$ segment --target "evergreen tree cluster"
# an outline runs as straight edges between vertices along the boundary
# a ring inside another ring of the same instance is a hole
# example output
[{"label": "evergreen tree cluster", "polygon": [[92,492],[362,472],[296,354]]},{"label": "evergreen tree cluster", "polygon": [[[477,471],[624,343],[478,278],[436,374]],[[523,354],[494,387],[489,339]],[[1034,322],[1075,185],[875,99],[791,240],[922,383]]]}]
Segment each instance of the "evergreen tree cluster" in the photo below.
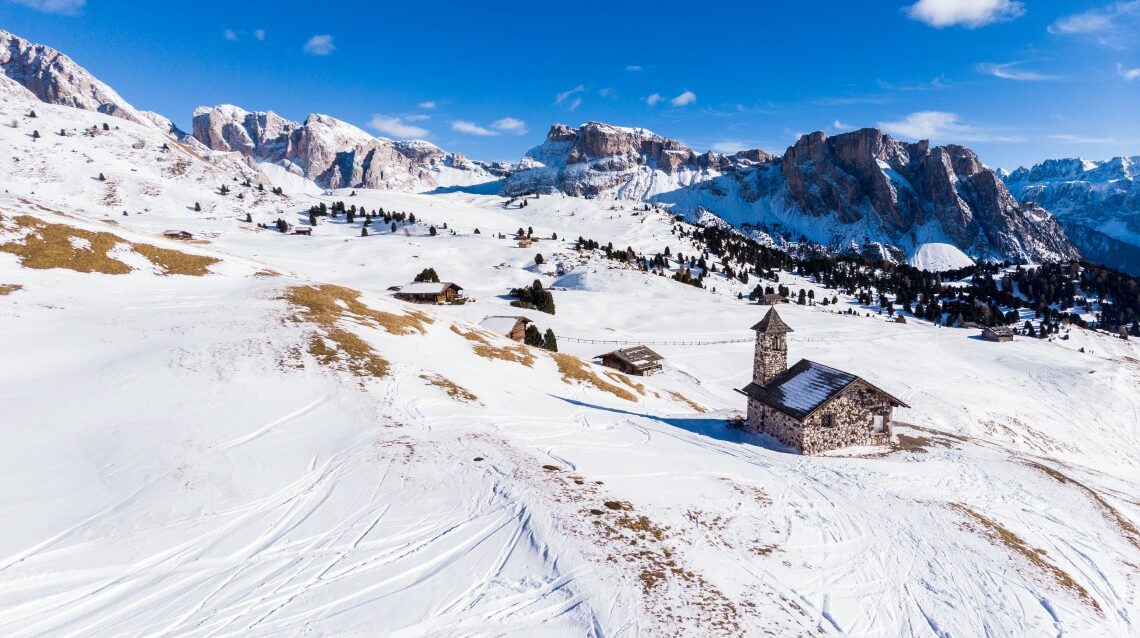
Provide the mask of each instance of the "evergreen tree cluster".
[{"label": "evergreen tree cluster", "polygon": [[553,297],[550,291],[543,288],[541,281],[535,279],[531,286],[522,288],[511,289],[510,294],[518,299],[511,302],[510,306],[531,309],[535,309],[548,314],[555,314],[555,305]]},{"label": "evergreen tree cluster", "polygon": [[440,281],[439,276],[433,267],[426,268],[416,275],[413,281],[416,282],[439,283]]}]

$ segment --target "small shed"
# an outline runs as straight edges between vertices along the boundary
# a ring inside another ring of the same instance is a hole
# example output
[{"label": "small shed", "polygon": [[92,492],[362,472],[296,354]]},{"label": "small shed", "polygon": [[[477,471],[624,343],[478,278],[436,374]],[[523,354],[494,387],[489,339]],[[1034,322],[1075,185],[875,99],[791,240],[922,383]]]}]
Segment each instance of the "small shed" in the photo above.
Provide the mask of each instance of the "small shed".
[{"label": "small shed", "polygon": [[298,235],[312,236],[312,227],[299,227],[295,229],[293,234]]},{"label": "small shed", "polygon": [[525,336],[525,332],[528,324],[533,323],[529,318],[522,316],[486,316],[479,325],[490,332],[508,337],[516,341],[522,342]]},{"label": "small shed", "polygon": [[459,297],[463,288],[454,283],[450,282],[413,282],[401,287],[394,297],[398,299],[415,303],[433,303],[440,304],[452,301]]},{"label": "small shed", "polygon": [[782,295],[772,293],[774,294],[765,294],[758,297],[757,302],[760,305],[776,305],[788,303],[788,299]]},{"label": "small shed", "polygon": [[995,326],[985,328],[981,334],[982,338],[988,341],[997,342],[1006,342],[1013,341],[1014,337],[1012,329],[1007,326]]},{"label": "small shed", "polygon": [[628,374],[643,376],[655,374],[662,371],[662,365],[663,357],[644,345],[638,345],[612,351],[598,356],[603,366],[617,369]]},{"label": "small shed", "polygon": [[163,232],[163,237],[168,239],[183,240],[189,240],[193,239],[193,235],[189,232],[184,230],[167,230]]}]

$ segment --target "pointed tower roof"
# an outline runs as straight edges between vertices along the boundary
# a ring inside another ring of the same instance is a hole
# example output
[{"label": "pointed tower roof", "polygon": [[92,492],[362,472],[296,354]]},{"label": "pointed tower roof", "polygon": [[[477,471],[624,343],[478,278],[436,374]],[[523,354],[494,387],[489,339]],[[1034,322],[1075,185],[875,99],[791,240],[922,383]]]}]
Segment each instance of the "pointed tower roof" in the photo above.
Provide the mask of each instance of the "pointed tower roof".
[{"label": "pointed tower roof", "polygon": [[760,333],[775,334],[793,332],[793,329],[788,326],[777,313],[775,308],[771,308],[760,322],[753,326],[751,329]]}]

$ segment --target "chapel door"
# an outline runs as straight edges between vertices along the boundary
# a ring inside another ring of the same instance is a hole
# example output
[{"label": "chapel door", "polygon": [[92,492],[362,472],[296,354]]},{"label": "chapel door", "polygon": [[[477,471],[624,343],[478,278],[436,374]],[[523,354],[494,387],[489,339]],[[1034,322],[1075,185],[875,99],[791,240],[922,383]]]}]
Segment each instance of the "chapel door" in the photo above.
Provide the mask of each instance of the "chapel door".
[{"label": "chapel door", "polygon": [[873,420],[873,433],[885,433],[885,417],[881,415],[874,415]]}]

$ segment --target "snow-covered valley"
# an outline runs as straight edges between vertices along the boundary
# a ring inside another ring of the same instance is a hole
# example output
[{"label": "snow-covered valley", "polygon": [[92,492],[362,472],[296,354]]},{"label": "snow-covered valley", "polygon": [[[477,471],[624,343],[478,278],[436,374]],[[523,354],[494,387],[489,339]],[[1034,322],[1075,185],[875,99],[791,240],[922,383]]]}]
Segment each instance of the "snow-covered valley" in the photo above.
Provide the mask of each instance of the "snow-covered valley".
[{"label": "snow-covered valley", "polygon": [[[573,248],[578,236],[644,251],[698,252],[670,215],[623,201],[542,195],[521,208],[493,195],[304,189],[223,153],[208,163],[152,126],[40,102],[11,89],[0,103],[0,137],[5,192],[0,197],[0,387],[4,490],[0,501],[0,630],[6,635],[726,635],[1128,635],[1136,632],[1140,544],[1140,356],[1134,342],[1074,328],[1067,338],[992,343],[915,318],[896,324],[848,296],[786,272],[780,283],[839,298],[839,306],[780,306],[792,333],[789,354],[859,373],[905,400],[894,444],[805,457],[730,425],[745,409],[741,388],[752,376],[752,326],[766,309],[740,298],[754,286],[715,274],[699,289]],[[336,202],[415,214],[417,222],[388,227],[323,217],[309,238],[269,229],[278,218],[305,228],[310,205]],[[389,290],[429,267],[465,288],[464,305],[424,306],[397,301]],[[590,361],[614,343],[647,343],[665,357],[664,373],[646,378],[623,376]],[[557,355],[479,329],[483,316],[518,314],[559,335]],[[557,314],[511,308],[507,292],[537,279],[553,292]],[[512,236],[530,226],[539,240],[525,248]],[[961,255],[942,249],[924,258],[954,263]],[[193,233],[190,243],[162,237],[170,229]]]}]

